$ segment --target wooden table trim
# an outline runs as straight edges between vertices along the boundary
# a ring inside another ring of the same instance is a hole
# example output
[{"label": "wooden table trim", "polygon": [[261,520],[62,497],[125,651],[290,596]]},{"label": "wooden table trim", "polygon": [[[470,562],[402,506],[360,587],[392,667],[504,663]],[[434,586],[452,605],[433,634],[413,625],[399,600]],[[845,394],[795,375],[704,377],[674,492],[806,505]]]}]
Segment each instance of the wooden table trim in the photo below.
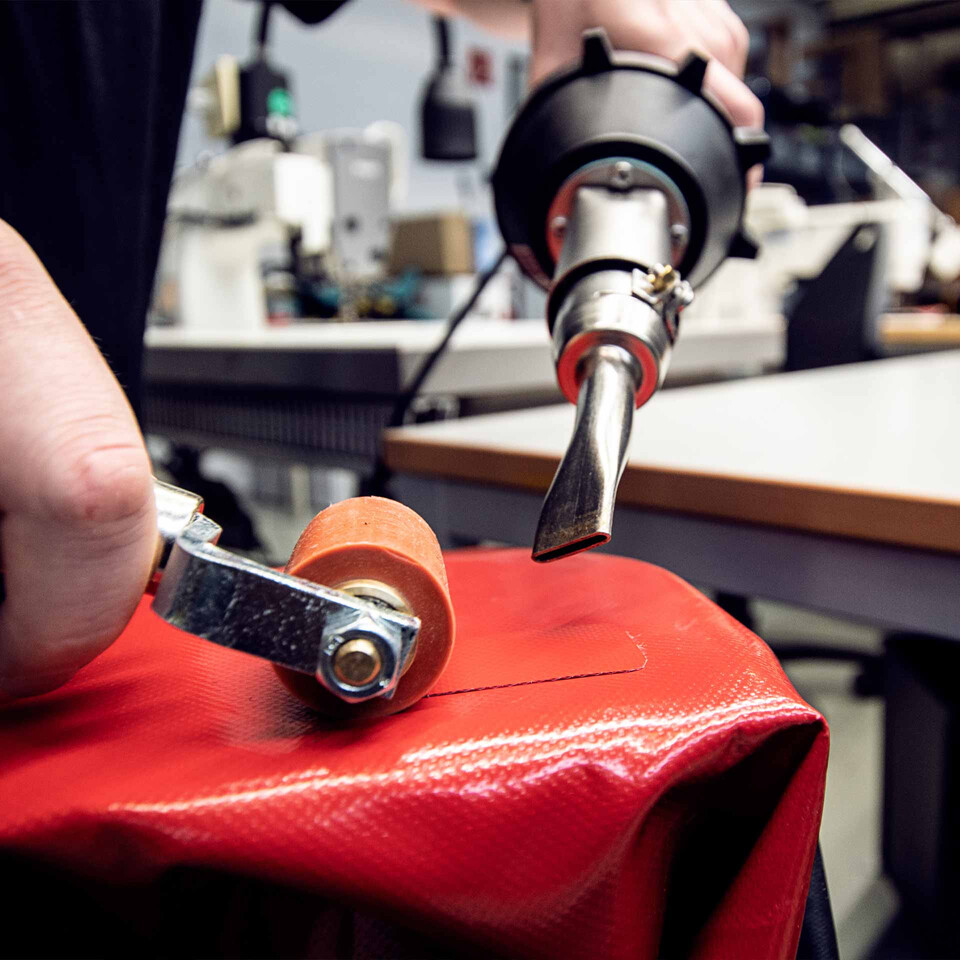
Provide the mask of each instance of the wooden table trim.
[{"label": "wooden table trim", "polygon": [[878,326],[878,336],[882,344],[892,346],[938,346],[946,348],[960,346],[960,317],[955,315],[943,316],[936,315],[899,317],[894,314],[881,317]]},{"label": "wooden table trim", "polygon": [[[952,553],[960,553],[960,502],[895,494],[753,478],[628,464],[619,487],[618,504],[661,510]],[[391,471],[471,481],[545,493],[559,462],[558,455],[501,450],[494,447],[469,446],[411,436],[410,427],[384,434],[384,458]]]}]

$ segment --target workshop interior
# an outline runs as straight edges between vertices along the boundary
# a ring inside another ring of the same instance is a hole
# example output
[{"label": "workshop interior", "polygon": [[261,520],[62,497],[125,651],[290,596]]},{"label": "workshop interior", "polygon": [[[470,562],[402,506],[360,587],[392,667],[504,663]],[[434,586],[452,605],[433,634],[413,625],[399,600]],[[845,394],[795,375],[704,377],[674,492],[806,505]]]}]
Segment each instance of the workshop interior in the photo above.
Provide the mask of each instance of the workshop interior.
[{"label": "workshop interior", "polygon": [[618,47],[601,23],[582,32],[576,59],[531,83],[529,44],[403,0],[350,0],[316,26],[279,2],[205,0],[147,320],[140,419],[153,469],[159,533],[154,572],[132,621],[116,643],[59,690],[0,706],[0,857],[12,885],[11,916],[45,902],[48,920],[16,935],[9,956],[553,957],[838,958],[861,960],[960,957],[960,740],[960,123],[960,3],[955,0],[729,0],[750,33],[744,81],[765,108],[764,127],[739,125],[709,85],[710,61],[694,49],[676,61]]}]

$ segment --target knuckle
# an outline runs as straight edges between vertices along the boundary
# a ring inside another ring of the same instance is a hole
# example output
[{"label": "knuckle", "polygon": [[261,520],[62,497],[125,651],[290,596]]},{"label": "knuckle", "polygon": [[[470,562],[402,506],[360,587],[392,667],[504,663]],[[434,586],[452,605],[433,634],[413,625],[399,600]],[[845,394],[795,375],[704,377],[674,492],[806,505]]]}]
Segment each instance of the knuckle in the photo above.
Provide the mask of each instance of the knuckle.
[{"label": "knuckle", "polygon": [[36,256],[22,236],[5,222],[0,219],[0,288],[15,290],[32,284],[38,271]]},{"label": "knuckle", "polygon": [[748,114],[749,118],[747,125],[752,127],[763,128],[765,123],[765,110],[760,100],[751,93],[745,112]]},{"label": "knuckle", "polygon": [[72,442],[54,455],[51,469],[47,473],[43,496],[45,512],[70,527],[97,527],[135,521],[148,513],[153,502],[152,482],[146,455],[142,445],[131,440],[85,438],[79,442]]},{"label": "knuckle", "polygon": [[25,260],[23,251],[19,249],[19,245],[9,241],[5,238],[0,238],[0,298],[6,308],[20,304],[27,304],[36,301],[39,293],[34,275]]},{"label": "knuckle", "polygon": [[22,236],[8,223],[0,218],[0,264],[19,260],[29,248]]},{"label": "knuckle", "polygon": [[714,47],[713,51],[714,55],[724,63],[728,65],[737,59],[737,48],[733,36],[729,33],[725,31],[716,36],[713,41]]},{"label": "knuckle", "polygon": [[732,32],[734,48],[737,54],[741,57],[745,57],[748,51],[750,42],[750,36],[749,31],[745,24],[738,18],[734,18],[730,24]]}]

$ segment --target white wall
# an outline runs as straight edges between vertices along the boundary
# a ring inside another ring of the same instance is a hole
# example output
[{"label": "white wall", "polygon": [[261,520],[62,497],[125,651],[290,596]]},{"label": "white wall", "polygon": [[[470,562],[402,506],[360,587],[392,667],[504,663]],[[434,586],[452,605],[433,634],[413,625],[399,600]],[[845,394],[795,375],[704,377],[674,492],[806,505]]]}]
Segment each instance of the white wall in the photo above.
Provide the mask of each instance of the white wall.
[{"label": "white wall", "polygon": [[[421,90],[435,60],[434,35],[429,13],[407,0],[352,0],[326,22],[316,27],[306,26],[282,9],[275,9],[271,23],[271,51],[276,64],[290,73],[301,128],[306,132],[339,127],[361,127],[378,120],[395,120],[404,125],[410,138],[411,177],[408,209],[440,209],[458,206],[457,177],[463,178],[464,165],[431,163],[420,159],[418,107]],[[495,162],[499,141],[507,122],[507,55],[525,52],[521,46],[510,44],[458,19],[453,26],[454,58],[463,63],[468,46],[482,46],[492,53],[494,84],[470,88],[477,102],[481,149],[480,163],[471,166],[474,177],[486,175]],[[219,54],[228,53],[248,60],[259,4],[243,0],[206,0],[194,64],[194,82],[208,71]],[[206,137],[200,118],[187,116],[181,133],[178,165],[190,164],[203,149],[223,150],[223,145]]]}]

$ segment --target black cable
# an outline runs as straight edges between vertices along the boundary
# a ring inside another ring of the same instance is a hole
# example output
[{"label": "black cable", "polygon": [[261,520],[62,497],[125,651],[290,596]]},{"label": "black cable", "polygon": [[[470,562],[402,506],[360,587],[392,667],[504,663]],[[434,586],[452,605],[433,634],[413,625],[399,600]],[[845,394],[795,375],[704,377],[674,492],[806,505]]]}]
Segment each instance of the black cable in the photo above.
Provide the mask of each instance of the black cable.
[{"label": "black cable", "polygon": [[807,897],[797,954],[797,960],[839,960],[839,950],[819,840],[816,848],[810,884]]},{"label": "black cable", "polygon": [[504,247],[499,254],[494,264],[478,277],[472,293],[467,300],[449,320],[445,333],[439,344],[421,365],[407,390],[399,398],[388,423],[389,427],[402,426],[407,412],[412,402],[418,394],[428,376],[446,349],[454,333],[473,307],[490,281],[500,269],[507,256],[507,251]]},{"label": "black cable", "polygon": [[257,30],[257,42],[261,53],[268,43],[269,37],[270,18],[273,4],[273,0],[265,0],[261,4]]},{"label": "black cable", "polygon": [[450,33],[448,21],[445,17],[437,15],[433,18],[436,32],[438,56],[438,66],[441,70],[450,66]]},{"label": "black cable", "polygon": [[[387,428],[402,426],[411,405],[434,367],[446,350],[456,330],[472,309],[490,281],[497,273],[507,257],[507,249],[503,248],[491,267],[479,275],[470,296],[449,319],[443,337],[428,357],[422,362],[409,386],[396,401],[387,424]],[[390,477],[390,472],[382,458],[382,452],[378,457],[373,473],[363,486],[363,493],[370,495],[385,495],[386,485]]]}]

